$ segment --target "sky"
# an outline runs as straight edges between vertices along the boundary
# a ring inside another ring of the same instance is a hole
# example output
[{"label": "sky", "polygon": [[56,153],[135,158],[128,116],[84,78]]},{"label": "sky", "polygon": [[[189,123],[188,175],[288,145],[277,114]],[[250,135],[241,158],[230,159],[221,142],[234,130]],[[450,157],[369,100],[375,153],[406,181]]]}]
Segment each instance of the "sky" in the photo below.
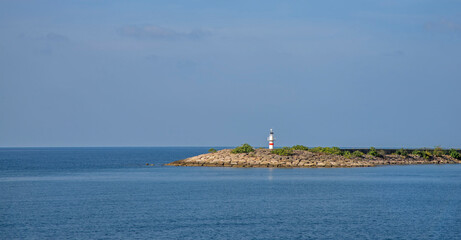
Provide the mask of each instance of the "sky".
[{"label": "sky", "polygon": [[116,0],[44,1],[0,0],[0,147],[127,146],[234,146],[246,143],[256,146],[266,146],[270,127],[274,129],[277,146],[305,145],[310,146],[366,147],[461,147],[461,0],[400,0],[244,1],[205,1],[199,0],[177,1],[120,1]]}]

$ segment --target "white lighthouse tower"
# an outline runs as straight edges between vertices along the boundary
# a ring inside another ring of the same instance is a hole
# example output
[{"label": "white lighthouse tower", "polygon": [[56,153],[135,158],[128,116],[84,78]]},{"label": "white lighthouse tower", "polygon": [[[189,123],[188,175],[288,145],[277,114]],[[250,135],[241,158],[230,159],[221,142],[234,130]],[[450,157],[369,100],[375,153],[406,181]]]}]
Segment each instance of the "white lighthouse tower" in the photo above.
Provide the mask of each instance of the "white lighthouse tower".
[{"label": "white lighthouse tower", "polygon": [[275,138],[273,135],[273,131],[274,130],[270,129],[270,134],[268,138],[267,139],[269,142],[269,149],[273,149],[274,148],[274,144]]}]

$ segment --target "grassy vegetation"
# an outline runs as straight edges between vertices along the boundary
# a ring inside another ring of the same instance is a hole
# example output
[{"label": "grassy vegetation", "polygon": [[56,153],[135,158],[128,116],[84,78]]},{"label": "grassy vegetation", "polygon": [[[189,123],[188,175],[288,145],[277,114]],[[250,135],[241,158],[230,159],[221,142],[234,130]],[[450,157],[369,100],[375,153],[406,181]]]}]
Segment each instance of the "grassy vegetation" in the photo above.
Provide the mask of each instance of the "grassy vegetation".
[{"label": "grassy vegetation", "polygon": [[354,151],[352,154],[350,151],[344,150],[344,151],[337,147],[316,147],[308,150],[311,152],[318,153],[324,153],[338,155],[343,156],[347,158],[358,157],[363,157],[364,153],[360,151]]},{"label": "grassy vegetation", "polygon": [[211,148],[207,151],[210,153],[214,153],[218,151],[217,150],[213,148]]},{"label": "grassy vegetation", "polygon": [[[271,150],[271,153],[282,156],[289,156],[293,155],[295,150],[309,151],[315,153],[323,153],[336,155],[343,156],[346,158],[360,157],[364,157],[365,153],[361,151],[357,150],[352,152],[346,150],[342,150],[337,147],[319,147],[309,148],[306,146],[300,145],[296,145],[291,147],[285,147]],[[445,155],[449,155],[454,158],[461,160],[461,155],[456,149],[445,150],[438,146],[433,149],[421,149],[413,150],[410,154],[427,159],[432,159],[435,157],[441,157]],[[250,153],[255,151],[253,147],[246,143],[238,147],[237,147],[230,152],[234,153]],[[387,153],[383,150],[378,150],[371,146],[366,154],[370,155],[374,157],[379,157],[383,158]],[[409,155],[409,150],[402,148],[393,153],[393,154],[406,157]],[[217,151],[213,148],[209,148],[208,152],[213,153]],[[258,148],[261,149],[266,149],[264,148]]]},{"label": "grassy vegetation", "polygon": [[308,151],[309,149],[308,147],[301,145],[296,145],[290,148],[293,150],[299,150]]},{"label": "grassy vegetation", "polygon": [[293,155],[293,149],[288,147],[284,147],[282,148],[274,149],[270,152],[273,154],[279,155],[282,156],[289,156]]},{"label": "grassy vegetation", "polygon": [[236,154],[239,153],[247,153],[254,152],[254,148],[248,144],[246,143],[242,145],[238,147],[237,147],[230,152]]},{"label": "grassy vegetation", "polygon": [[[415,150],[411,152],[412,154],[429,160],[435,157],[441,157],[445,155],[449,155],[454,158],[461,160],[461,155],[456,149],[451,149],[447,151],[438,146],[431,150],[432,149],[425,149],[427,148]],[[316,147],[308,150],[308,151],[318,153],[326,153],[330,154],[341,155],[348,158],[353,157],[363,157],[364,153],[358,150],[351,153],[348,151],[343,151],[337,147]],[[383,150],[378,150],[371,146],[367,153],[367,154],[375,157],[379,157],[383,158],[387,153]],[[402,148],[397,150],[394,154],[406,157],[409,155],[409,150]]]}]

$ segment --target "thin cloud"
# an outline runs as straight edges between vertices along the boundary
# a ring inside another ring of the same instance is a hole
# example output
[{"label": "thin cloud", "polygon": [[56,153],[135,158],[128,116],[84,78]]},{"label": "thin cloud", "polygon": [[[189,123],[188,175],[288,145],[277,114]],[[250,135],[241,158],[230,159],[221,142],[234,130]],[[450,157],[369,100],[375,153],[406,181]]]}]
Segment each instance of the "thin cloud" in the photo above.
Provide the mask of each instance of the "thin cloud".
[{"label": "thin cloud", "polygon": [[49,41],[54,42],[64,43],[69,42],[69,38],[63,35],[51,32],[46,35],[46,39]]},{"label": "thin cloud", "polygon": [[193,30],[189,32],[181,32],[170,29],[152,25],[147,25],[143,26],[129,26],[121,27],[118,31],[120,35],[129,37],[137,39],[164,39],[168,40],[183,39],[200,39],[210,35],[210,31],[198,30],[200,29]]},{"label": "thin cloud", "polygon": [[430,22],[426,23],[424,27],[425,27],[426,30],[440,32],[456,32],[460,33],[461,31],[461,24],[457,23],[453,21],[446,20],[442,20],[440,21],[434,22]]}]

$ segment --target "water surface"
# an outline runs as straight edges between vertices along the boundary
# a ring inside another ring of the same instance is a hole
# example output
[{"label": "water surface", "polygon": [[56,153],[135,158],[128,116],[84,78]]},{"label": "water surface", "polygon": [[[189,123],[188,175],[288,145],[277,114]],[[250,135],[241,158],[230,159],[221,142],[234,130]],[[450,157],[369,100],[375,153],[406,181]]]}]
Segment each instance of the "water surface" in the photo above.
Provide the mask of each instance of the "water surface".
[{"label": "water surface", "polygon": [[[2,148],[0,152],[0,234],[3,239],[60,239],[71,238],[112,239],[116,238],[131,239],[461,239],[461,165],[394,166],[370,168],[324,169],[260,169],[189,167],[167,167],[162,164],[207,152],[207,148],[20,148],[10,149]],[[155,163],[153,168],[145,163]]]}]

